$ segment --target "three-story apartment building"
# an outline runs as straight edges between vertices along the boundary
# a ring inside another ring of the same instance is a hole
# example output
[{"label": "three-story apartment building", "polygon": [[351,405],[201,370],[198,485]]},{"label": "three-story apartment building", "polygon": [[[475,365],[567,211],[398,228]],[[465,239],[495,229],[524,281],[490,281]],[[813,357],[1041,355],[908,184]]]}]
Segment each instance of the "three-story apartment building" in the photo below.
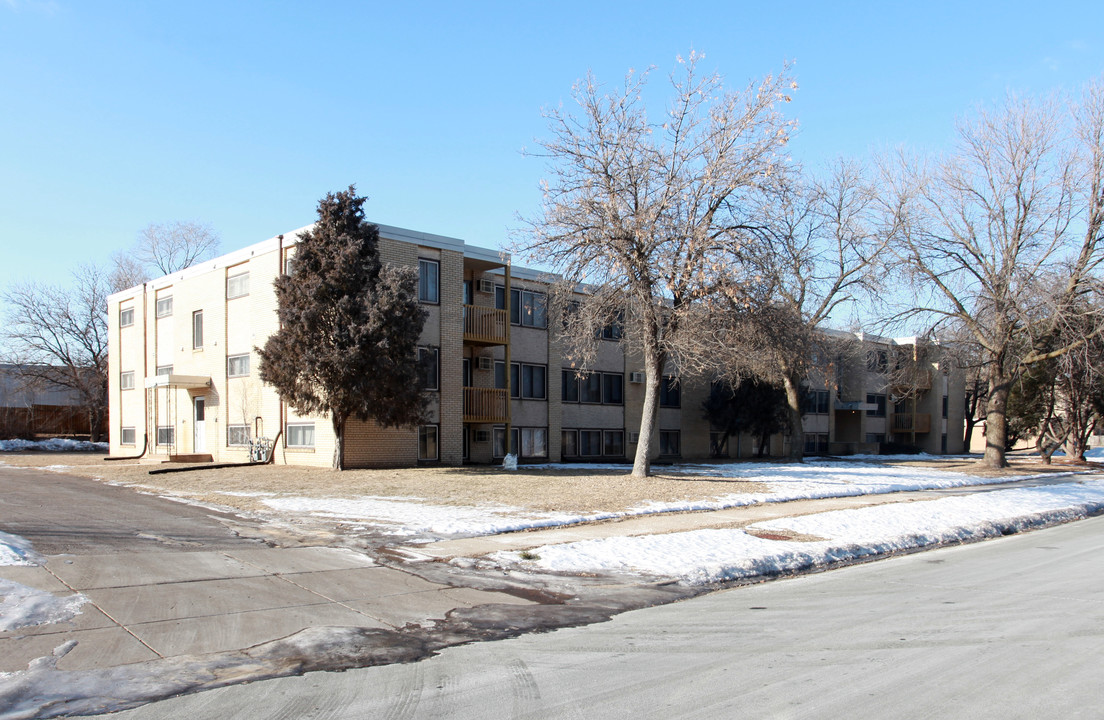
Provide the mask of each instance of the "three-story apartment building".
[{"label": "three-story apartment building", "polygon": [[[418,349],[427,369],[422,385],[431,398],[428,424],[412,429],[385,428],[353,419],[346,428],[346,466],[397,466],[496,462],[512,447],[522,461],[623,461],[634,456],[644,395],[643,368],[622,350],[618,328],[607,328],[597,358],[584,373],[571,366],[550,323],[546,287],[539,272],[512,267],[509,255],[447,237],[380,225],[381,260],[418,269],[420,300],[428,312]],[[335,438],[328,417],[300,416],[258,377],[256,351],[278,328],[273,280],[292,269],[299,230],[270,239],[109,297],[111,454],[186,460],[246,461],[251,440],[264,437],[274,442],[274,463],[329,466]],[[961,426],[962,397],[946,374],[928,367],[927,387],[911,386],[907,397],[873,366],[821,372],[805,422],[807,452],[856,452],[903,435],[930,452],[961,451],[961,431],[947,448],[936,431]],[[708,378],[683,377],[671,366],[663,381],[655,442],[661,459],[708,458],[719,450],[701,409],[711,387]],[[719,451],[733,457],[750,455],[752,438],[735,438]],[[874,343],[897,356],[902,343],[879,339]],[[775,437],[771,449],[780,453],[791,438]],[[942,396],[943,420],[931,421]]]}]

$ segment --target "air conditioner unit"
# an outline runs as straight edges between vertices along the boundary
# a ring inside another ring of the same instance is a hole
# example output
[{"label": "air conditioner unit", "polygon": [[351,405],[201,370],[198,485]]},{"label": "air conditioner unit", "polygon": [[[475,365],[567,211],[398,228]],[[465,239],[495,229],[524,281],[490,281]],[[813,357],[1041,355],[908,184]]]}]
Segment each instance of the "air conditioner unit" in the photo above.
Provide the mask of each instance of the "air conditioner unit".
[{"label": "air conditioner unit", "polygon": [[489,279],[480,279],[478,283],[478,291],[482,293],[493,294],[495,291],[495,285],[493,280]]},{"label": "air conditioner unit", "polygon": [[630,383],[636,383],[640,384],[645,382],[645,373],[641,372],[631,372],[629,379]]},{"label": "air conditioner unit", "polygon": [[494,362],[493,358],[485,356],[479,356],[477,366],[479,370],[492,370],[494,367]]},{"label": "air conditioner unit", "polygon": [[477,430],[475,433],[475,442],[483,443],[490,442],[491,436],[490,431],[486,430]]},{"label": "air conditioner unit", "polygon": [[639,439],[639,432],[630,432],[628,435],[628,441],[630,444],[634,444],[638,443]]}]

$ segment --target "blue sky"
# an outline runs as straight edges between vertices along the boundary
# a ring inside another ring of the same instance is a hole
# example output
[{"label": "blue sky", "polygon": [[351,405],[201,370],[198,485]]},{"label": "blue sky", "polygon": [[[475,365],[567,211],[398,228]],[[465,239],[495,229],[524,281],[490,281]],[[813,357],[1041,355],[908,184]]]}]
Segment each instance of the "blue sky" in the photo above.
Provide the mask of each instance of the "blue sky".
[{"label": "blue sky", "polygon": [[23,278],[62,282],[77,262],[104,262],[149,223],[192,219],[214,225],[227,252],[312,222],[319,197],[355,182],[373,221],[462,238],[485,247],[503,247],[518,215],[536,210],[544,162],[520,153],[546,132],[540,108],[568,101],[572,83],[590,68],[603,80],[616,84],[630,67],[658,66],[657,82],[693,47],[736,87],[792,61],[800,90],[786,111],[801,123],[790,152],[809,165],[901,143],[926,152],[948,147],[956,117],[1011,90],[1027,94],[1076,89],[1104,71],[1104,52],[1098,40],[1104,8],[1100,2],[855,3],[629,2],[488,3],[276,2],[91,2],[0,0],[0,288]]}]

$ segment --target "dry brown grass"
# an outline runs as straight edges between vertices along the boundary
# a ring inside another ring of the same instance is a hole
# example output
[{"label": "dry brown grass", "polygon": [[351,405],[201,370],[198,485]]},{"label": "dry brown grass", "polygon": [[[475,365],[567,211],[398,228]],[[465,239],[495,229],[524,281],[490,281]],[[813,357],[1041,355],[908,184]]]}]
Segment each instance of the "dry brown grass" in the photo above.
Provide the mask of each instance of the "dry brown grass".
[{"label": "dry brown grass", "polygon": [[[0,463],[24,467],[69,466],[66,472],[247,511],[265,509],[256,497],[226,493],[262,493],[272,496],[421,498],[432,504],[467,506],[500,504],[540,511],[619,511],[652,501],[702,500],[733,493],[766,491],[765,486],[747,479],[692,476],[664,472],[664,467],[655,468],[657,474],[643,480],[633,478],[625,471],[595,468],[587,471],[565,468],[520,468],[515,472],[505,472],[497,467],[449,467],[332,471],[328,469],[287,467],[282,465],[203,469],[189,472],[151,475],[149,471],[162,465],[143,465],[131,461],[105,462],[102,454],[23,452],[0,454]],[[996,471],[980,468],[975,460],[958,458],[930,459],[894,462],[903,465],[918,465],[985,476],[1069,471],[1070,466],[1056,463],[1048,467],[1035,460],[1014,458],[1012,468]]]}]

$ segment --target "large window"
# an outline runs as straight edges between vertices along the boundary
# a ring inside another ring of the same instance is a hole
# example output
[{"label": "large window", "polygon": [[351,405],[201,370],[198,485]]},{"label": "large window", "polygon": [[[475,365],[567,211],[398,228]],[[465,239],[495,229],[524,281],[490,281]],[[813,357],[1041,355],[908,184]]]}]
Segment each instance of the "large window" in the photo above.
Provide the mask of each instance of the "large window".
[{"label": "large window", "polygon": [[431,303],[435,304],[439,302],[439,261],[424,259],[419,259],[419,301],[426,303]]},{"label": "large window", "polygon": [[423,390],[435,391],[439,389],[439,349],[435,347],[420,347],[418,350],[418,359],[420,383]]},{"label": "large window", "polygon": [[230,275],[227,279],[226,298],[231,299],[249,295],[249,271]]},{"label": "large window", "polygon": [[659,452],[661,456],[679,456],[681,451],[680,444],[680,432],[676,430],[661,430],[659,434],[660,448]]},{"label": "large window", "polygon": [[438,436],[438,426],[434,425],[419,426],[419,454],[418,459],[421,461],[435,461],[439,459]]},{"label": "large window", "polygon": [[246,446],[249,442],[249,426],[244,424],[233,424],[227,426],[227,446]]},{"label": "large window", "polygon": [[192,331],[193,349],[201,349],[203,346],[203,313],[201,309],[192,313]]},{"label": "large window", "polygon": [[566,429],[561,432],[561,455],[566,458],[576,457],[580,458],[613,457],[624,458],[624,432],[620,430]]},{"label": "large window", "polygon": [[133,307],[120,308],[119,320],[120,327],[128,327],[134,325],[134,319],[135,311]]},{"label": "large window", "polygon": [[677,377],[666,376],[661,379],[660,390],[660,407],[681,407],[681,386]]},{"label": "large window", "polygon": [[623,373],[605,373],[593,372],[580,374],[573,370],[562,370],[562,402],[619,405],[623,405]]},{"label": "large window", "polygon": [[886,417],[886,395],[882,394],[867,394],[865,402],[869,405],[874,405],[877,407],[866,410],[866,415],[873,417]]},{"label": "large window", "polygon": [[135,375],[134,371],[120,372],[120,390],[131,390],[135,388]]},{"label": "large window", "polygon": [[[520,458],[546,458],[548,453],[547,448],[547,428],[522,427],[524,428],[511,428],[512,451]],[[493,453],[496,458],[506,457],[505,433],[505,427],[496,427],[493,432]]]},{"label": "large window", "polygon": [[806,408],[804,414],[829,414],[829,394],[827,390],[809,390],[806,394]]},{"label": "large window", "polygon": [[125,445],[132,446],[136,445],[136,433],[134,427],[121,427],[120,445]]},{"label": "large window", "polygon": [[250,358],[249,354],[241,354],[239,355],[228,356],[227,361],[227,376],[232,378],[235,377],[244,377],[249,375],[250,371]]},{"label": "large window", "polygon": [[173,299],[171,295],[160,297],[156,300],[156,317],[161,318],[171,316],[173,313]]},{"label": "large window", "polygon": [[828,434],[820,433],[806,433],[804,436],[804,452],[807,454],[826,454],[828,451]]},{"label": "large window", "polygon": [[313,448],[315,443],[315,428],[314,423],[287,423],[287,446],[290,448]]},{"label": "large window", "polygon": [[[547,328],[547,299],[544,293],[520,289],[510,289],[510,324],[528,327]],[[505,287],[496,285],[496,309],[505,309]]]},{"label": "large window", "polygon": [[[511,397],[522,399],[547,399],[547,370],[545,366],[522,363],[511,363],[510,371]],[[495,387],[499,389],[505,389],[504,363],[500,361],[495,362]]]}]

